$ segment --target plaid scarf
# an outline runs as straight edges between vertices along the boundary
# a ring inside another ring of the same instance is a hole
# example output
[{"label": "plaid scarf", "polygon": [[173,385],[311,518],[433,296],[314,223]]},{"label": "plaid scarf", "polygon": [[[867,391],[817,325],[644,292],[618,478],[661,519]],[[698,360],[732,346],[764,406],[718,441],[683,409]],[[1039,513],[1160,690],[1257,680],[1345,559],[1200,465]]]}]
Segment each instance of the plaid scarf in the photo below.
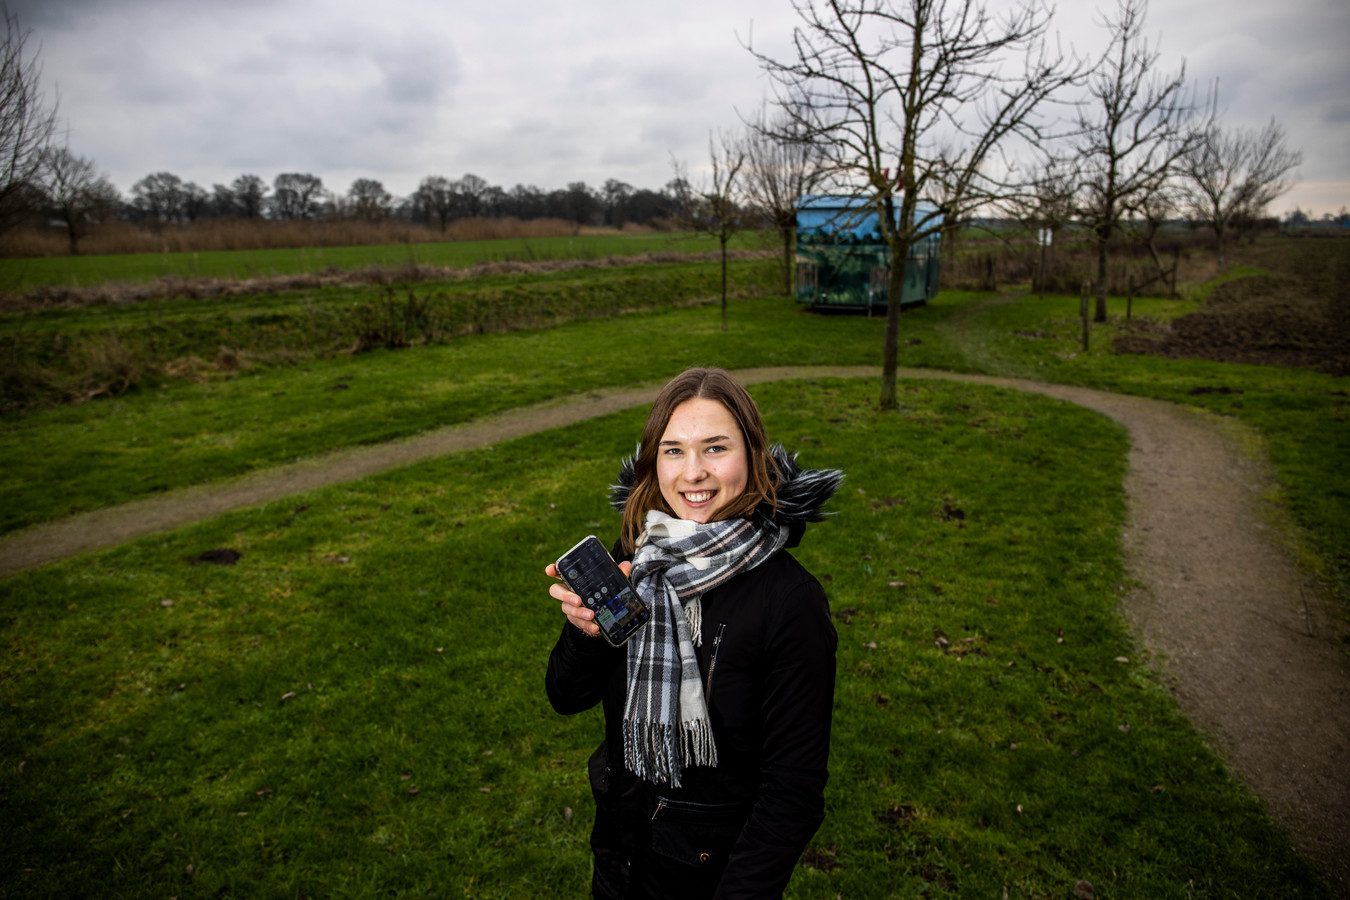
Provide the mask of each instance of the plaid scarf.
[{"label": "plaid scarf", "polygon": [[699,524],[649,510],[633,563],[631,578],[639,595],[652,610],[652,620],[629,641],[627,696],[623,724],[626,766],[646,781],[680,787],[683,767],[690,765],[717,766],[717,756],[694,644],[700,640],[700,595],[769,559],[787,543],[789,528],[761,519],[736,519]]}]

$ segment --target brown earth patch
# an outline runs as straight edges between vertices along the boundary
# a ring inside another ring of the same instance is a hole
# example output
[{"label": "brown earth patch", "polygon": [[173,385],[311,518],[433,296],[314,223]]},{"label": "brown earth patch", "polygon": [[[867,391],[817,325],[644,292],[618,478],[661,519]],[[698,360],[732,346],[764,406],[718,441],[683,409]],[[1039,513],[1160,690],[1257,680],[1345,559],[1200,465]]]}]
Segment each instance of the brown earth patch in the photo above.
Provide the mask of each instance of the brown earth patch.
[{"label": "brown earth patch", "polygon": [[1253,276],[1224,283],[1216,287],[1200,311],[1167,323],[1141,319],[1127,325],[1128,333],[1116,336],[1114,352],[1212,360],[1223,362],[1313,369],[1336,376],[1350,375],[1350,239],[1271,241],[1252,249],[1255,264],[1277,269],[1278,274]]}]

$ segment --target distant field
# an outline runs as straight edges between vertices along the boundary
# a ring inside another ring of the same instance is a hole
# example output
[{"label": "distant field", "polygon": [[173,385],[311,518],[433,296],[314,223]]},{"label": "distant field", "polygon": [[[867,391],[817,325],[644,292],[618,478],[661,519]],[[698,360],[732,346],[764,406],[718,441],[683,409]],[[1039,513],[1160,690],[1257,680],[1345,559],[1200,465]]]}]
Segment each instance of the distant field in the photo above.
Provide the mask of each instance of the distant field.
[{"label": "distant field", "polygon": [[[329,268],[345,270],[376,266],[395,267],[410,264],[462,267],[484,262],[625,256],[653,252],[692,253],[716,251],[718,242],[708,236],[689,233],[593,235],[363,246],[178,253],[0,259],[0,291],[22,292],[40,286],[86,286],[108,282],[143,282],[165,277],[186,278],[247,278],[319,272]],[[760,249],[760,236],[746,233],[733,242],[737,249]]]}]

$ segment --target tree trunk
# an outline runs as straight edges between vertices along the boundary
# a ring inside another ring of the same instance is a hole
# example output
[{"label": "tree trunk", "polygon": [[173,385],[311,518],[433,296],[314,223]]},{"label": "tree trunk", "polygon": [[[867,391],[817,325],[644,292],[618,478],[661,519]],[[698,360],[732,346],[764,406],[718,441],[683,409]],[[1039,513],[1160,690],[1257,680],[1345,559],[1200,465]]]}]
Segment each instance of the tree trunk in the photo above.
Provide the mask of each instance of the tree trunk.
[{"label": "tree trunk", "polygon": [[893,410],[897,408],[896,384],[898,365],[898,340],[907,250],[898,252],[893,246],[887,303],[887,319],[884,339],[882,384],[879,405],[882,410]]},{"label": "tree trunk", "polygon": [[724,332],[728,331],[727,292],[728,277],[727,272],[727,248],[728,236],[724,234],[721,237],[721,330]]},{"label": "tree trunk", "polygon": [[789,298],[795,299],[794,284],[794,263],[793,242],[795,223],[793,226],[785,225],[780,228],[783,240],[783,258],[785,290]]},{"label": "tree trunk", "polygon": [[1097,275],[1095,321],[1101,323],[1107,321],[1107,302],[1106,298],[1107,288],[1107,241],[1099,238],[1098,247],[1098,260]]}]

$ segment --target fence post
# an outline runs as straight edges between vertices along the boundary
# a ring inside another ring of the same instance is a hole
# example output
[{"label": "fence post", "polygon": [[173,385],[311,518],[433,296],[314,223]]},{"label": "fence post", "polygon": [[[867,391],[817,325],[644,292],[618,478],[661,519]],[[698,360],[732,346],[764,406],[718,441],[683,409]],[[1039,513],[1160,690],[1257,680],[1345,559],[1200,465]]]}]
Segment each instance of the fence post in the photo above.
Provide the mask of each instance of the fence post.
[{"label": "fence post", "polygon": [[1082,321],[1082,344],[1084,353],[1089,352],[1089,297],[1091,289],[1091,282],[1083,282],[1080,297],[1080,317]]},{"label": "fence post", "polygon": [[1176,287],[1177,279],[1177,274],[1179,265],[1180,247],[1174,247],[1173,253],[1174,257],[1171,275],[1171,298],[1176,299],[1178,295]]},{"label": "fence post", "polygon": [[1128,322],[1132,316],[1132,301],[1135,290],[1134,277],[1133,273],[1130,273],[1128,278],[1127,301],[1127,311],[1126,318]]},{"label": "fence post", "polygon": [[1038,273],[1040,278],[1039,285],[1039,293],[1040,299],[1044,300],[1046,269],[1046,257],[1048,246],[1048,240],[1042,240],[1041,245],[1041,255]]}]

